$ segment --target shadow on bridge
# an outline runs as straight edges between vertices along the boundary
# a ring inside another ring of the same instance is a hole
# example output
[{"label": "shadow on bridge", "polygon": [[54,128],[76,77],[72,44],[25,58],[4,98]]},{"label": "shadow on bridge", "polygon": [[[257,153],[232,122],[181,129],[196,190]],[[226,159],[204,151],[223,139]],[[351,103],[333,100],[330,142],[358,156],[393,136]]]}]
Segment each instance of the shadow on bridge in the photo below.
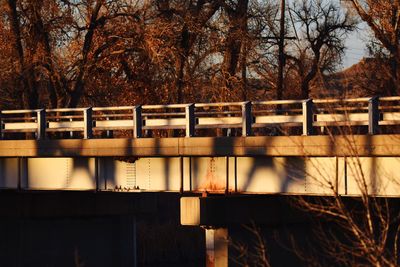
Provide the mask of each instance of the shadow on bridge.
[{"label": "shadow on bridge", "polygon": [[[222,138],[215,138],[213,145],[213,152],[216,156],[221,155],[227,155],[232,157],[237,154],[235,150],[240,149],[244,149],[243,154],[246,155],[256,155],[249,158],[251,162],[247,172],[243,175],[246,177],[238,177],[241,182],[236,185],[239,192],[248,192],[257,175],[258,172],[269,171],[266,173],[274,173],[278,174],[279,182],[279,189],[276,191],[284,193],[289,192],[291,184],[303,183],[306,178],[306,158],[300,157],[291,157],[279,158],[266,156],[272,139],[270,138],[265,138],[264,146],[260,147],[260,146],[255,147],[247,146],[240,147],[239,144],[235,143],[239,139],[220,137]],[[273,177],[263,177],[266,184],[271,184]],[[243,137],[243,142],[246,142]],[[196,168],[193,169],[196,173]]]}]

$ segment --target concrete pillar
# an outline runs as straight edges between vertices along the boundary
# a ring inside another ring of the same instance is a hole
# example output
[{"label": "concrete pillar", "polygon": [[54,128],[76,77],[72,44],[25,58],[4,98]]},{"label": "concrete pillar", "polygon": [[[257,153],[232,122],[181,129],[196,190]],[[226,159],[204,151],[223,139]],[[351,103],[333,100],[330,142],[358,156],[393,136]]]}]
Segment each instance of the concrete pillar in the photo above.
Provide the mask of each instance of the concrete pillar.
[{"label": "concrete pillar", "polygon": [[217,229],[205,229],[206,241],[206,267],[228,267],[228,228],[219,228]]}]

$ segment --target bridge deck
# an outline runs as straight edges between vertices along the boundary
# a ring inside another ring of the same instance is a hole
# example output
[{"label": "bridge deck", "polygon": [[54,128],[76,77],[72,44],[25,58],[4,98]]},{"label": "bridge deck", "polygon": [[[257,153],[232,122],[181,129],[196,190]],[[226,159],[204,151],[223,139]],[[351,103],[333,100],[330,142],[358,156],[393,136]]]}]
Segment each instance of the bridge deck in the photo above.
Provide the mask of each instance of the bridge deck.
[{"label": "bridge deck", "polygon": [[318,156],[400,156],[400,135],[364,135],[342,136],[286,136],[220,137],[172,138],[108,139],[90,139],[86,140],[80,139],[48,140],[6,140],[0,141],[0,157],[116,157],[120,156],[149,157],[211,156],[297,156],[301,157]]},{"label": "bridge deck", "polygon": [[398,196],[400,176],[397,168],[400,157],[400,135],[361,135],[357,136],[281,136],[275,137],[171,138],[114,139],[64,140],[0,140],[0,189],[47,190],[87,190],[139,192],[147,191],[168,192],[201,192],[205,190],[218,193],[305,194],[331,195],[333,187],[340,195],[360,195],[359,180],[365,180],[371,194],[385,196]]},{"label": "bridge deck", "polygon": [[[400,180],[396,167],[400,158],[400,134],[395,126],[400,123],[400,97],[337,100],[273,101],[201,104],[155,105],[123,107],[1,111],[0,171],[0,188],[6,189],[47,190],[95,190],[160,191],[206,191],[274,194],[279,193],[332,195],[330,189],[335,188],[339,194],[349,195],[360,194],[359,181],[360,177],[370,185],[368,189],[373,195],[398,196]],[[227,128],[225,132],[214,129]],[[39,140],[27,140],[28,136]],[[230,136],[220,137],[221,133]],[[118,157],[125,157],[121,162]],[[179,130],[165,132],[170,129]]]}]

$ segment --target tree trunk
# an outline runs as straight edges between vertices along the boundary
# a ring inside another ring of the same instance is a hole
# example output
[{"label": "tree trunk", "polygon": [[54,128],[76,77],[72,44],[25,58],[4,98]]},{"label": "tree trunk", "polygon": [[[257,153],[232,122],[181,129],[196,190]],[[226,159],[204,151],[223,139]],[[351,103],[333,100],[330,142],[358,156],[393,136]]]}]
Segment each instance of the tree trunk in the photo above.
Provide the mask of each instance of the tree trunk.
[{"label": "tree trunk", "polygon": [[398,95],[398,81],[399,83],[398,74],[398,65],[399,67],[397,56],[393,55],[389,60],[390,60],[390,80],[391,78],[390,87],[387,93],[392,96],[394,96]]},{"label": "tree trunk", "polygon": [[94,32],[97,26],[98,22],[97,22],[100,9],[102,5],[102,1],[98,0],[92,12],[88,26],[88,30],[85,36],[84,42],[82,50],[82,60],[80,64],[79,63],[79,68],[76,82],[74,87],[70,93],[70,97],[69,108],[73,108],[77,107],[82,96],[84,92],[85,81],[86,71],[86,67],[90,50],[91,50],[93,40]]},{"label": "tree trunk", "polygon": [[7,2],[10,12],[9,16],[12,33],[14,41],[15,48],[18,56],[19,67],[17,71],[18,72],[19,80],[21,88],[20,89],[23,103],[22,104],[22,108],[36,108],[37,95],[37,91],[31,89],[31,85],[28,79],[27,75],[31,76],[33,75],[30,70],[28,71],[25,70],[25,57],[23,49],[19,20],[17,11],[16,2],[15,0],[8,0]]},{"label": "tree trunk", "polygon": [[314,79],[318,71],[320,58],[320,48],[316,49],[314,49],[314,57],[310,71],[304,77],[301,82],[301,93],[302,99],[308,99],[309,97],[310,90],[309,86],[310,82]]},{"label": "tree trunk", "polygon": [[223,71],[224,88],[221,101],[227,101],[231,100],[230,95],[233,89],[232,77],[234,77],[236,73],[242,44],[242,37],[247,31],[247,20],[248,0],[238,0],[236,8],[227,10],[229,21],[230,26],[229,27],[228,35],[226,41],[223,68],[222,73]]},{"label": "tree trunk", "polygon": [[183,103],[184,101],[184,71],[186,64],[187,58],[189,54],[190,47],[190,43],[191,35],[186,25],[185,25],[182,30],[181,36],[180,49],[179,59],[178,66],[178,73],[176,82],[177,92],[177,103]]}]

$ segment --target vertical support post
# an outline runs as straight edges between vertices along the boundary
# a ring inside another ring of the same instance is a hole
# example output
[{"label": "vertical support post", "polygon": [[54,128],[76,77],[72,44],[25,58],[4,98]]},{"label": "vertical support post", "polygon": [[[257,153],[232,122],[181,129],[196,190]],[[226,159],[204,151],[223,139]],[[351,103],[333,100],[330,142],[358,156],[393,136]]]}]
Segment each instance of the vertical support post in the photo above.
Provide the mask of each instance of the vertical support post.
[{"label": "vertical support post", "polygon": [[46,136],[46,121],[45,110],[43,109],[41,109],[37,111],[37,140],[44,140]]},{"label": "vertical support post", "polygon": [[0,139],[3,139],[4,138],[3,133],[3,125],[2,114],[0,110]]},{"label": "vertical support post", "polygon": [[345,195],[349,194],[348,193],[348,189],[347,184],[348,186],[347,179],[347,157],[344,157],[344,181],[345,191]]},{"label": "vertical support post", "polygon": [[183,194],[184,190],[184,168],[183,163],[184,165],[183,158],[181,155],[180,160],[180,165],[179,163],[180,169],[180,193]]},{"label": "vertical support post", "polygon": [[237,169],[237,157],[234,157],[234,170],[235,186],[235,193],[239,192],[238,191],[238,184]]},{"label": "vertical support post", "polygon": [[136,215],[133,215],[133,267],[137,267],[137,234],[137,222]]},{"label": "vertical support post", "polygon": [[18,191],[21,191],[22,185],[22,158],[20,157],[17,159],[18,163],[18,178],[17,187]]},{"label": "vertical support post", "polygon": [[28,162],[27,161],[28,159],[24,157],[20,157],[18,161],[18,189],[28,189],[30,188],[29,179]]},{"label": "vertical support post", "polygon": [[89,139],[93,137],[93,126],[92,113],[92,109],[91,107],[89,108],[85,108],[83,112],[84,118],[84,139]]},{"label": "vertical support post", "polygon": [[[70,138],[72,139],[74,137],[74,133],[75,132],[71,131],[69,133]],[[71,122],[74,120],[71,118],[68,120]]]},{"label": "vertical support post", "polygon": [[339,171],[338,162],[338,158],[339,157],[335,156],[335,186],[336,194],[339,195]]},{"label": "vertical support post", "polygon": [[[280,11],[280,29],[278,45],[279,49],[279,58],[278,71],[277,92],[276,92],[278,101],[279,100],[283,99],[282,98],[284,87],[284,78],[285,56],[285,34],[286,36],[285,27],[285,6],[286,8],[285,0],[281,0]],[[278,105],[277,108],[278,114],[281,113],[282,105]]]},{"label": "vertical support post", "polygon": [[225,195],[228,195],[229,193],[229,156],[227,156],[226,159],[226,182]]},{"label": "vertical support post", "polygon": [[95,171],[94,169],[95,181],[95,190],[96,192],[100,191],[99,178],[100,174],[99,171],[100,173],[99,164],[99,159],[100,158],[96,157],[94,159],[94,167]]},{"label": "vertical support post", "polygon": [[313,103],[312,99],[306,99],[302,104],[302,113],[303,119],[302,117],[303,125],[303,135],[311,135],[313,132]]},{"label": "vertical support post", "polygon": [[249,101],[242,103],[242,137],[249,136],[252,134],[252,116],[251,107],[252,105],[250,101]]},{"label": "vertical support post", "polygon": [[195,134],[195,105],[193,104],[188,104],[185,108],[185,121],[186,137],[193,137]]},{"label": "vertical support post", "polygon": [[378,133],[379,121],[380,116],[379,111],[379,98],[377,97],[372,97],[368,102],[368,112],[369,118],[368,129],[368,133],[372,135],[373,135]]},{"label": "vertical support post", "polygon": [[140,105],[138,105],[134,107],[133,114],[134,125],[133,134],[134,138],[141,138],[142,136],[142,123],[143,125],[142,116],[142,106]]},{"label": "vertical support post", "polygon": [[210,229],[205,228],[206,242],[206,267],[228,267],[228,228]]},{"label": "vertical support post", "polygon": [[[226,135],[227,137],[231,137],[232,135],[232,128],[227,128],[226,131]],[[229,117],[231,117],[231,114],[229,113],[226,115]]]},{"label": "vertical support post", "polygon": [[189,156],[189,181],[190,185],[189,189],[190,187],[190,193],[193,189],[192,188],[192,158],[193,157]]},{"label": "vertical support post", "polygon": [[[106,137],[108,138],[112,138],[113,136],[113,130],[107,130],[106,133]],[[108,117],[106,117],[106,121],[109,121],[111,119]]]}]

